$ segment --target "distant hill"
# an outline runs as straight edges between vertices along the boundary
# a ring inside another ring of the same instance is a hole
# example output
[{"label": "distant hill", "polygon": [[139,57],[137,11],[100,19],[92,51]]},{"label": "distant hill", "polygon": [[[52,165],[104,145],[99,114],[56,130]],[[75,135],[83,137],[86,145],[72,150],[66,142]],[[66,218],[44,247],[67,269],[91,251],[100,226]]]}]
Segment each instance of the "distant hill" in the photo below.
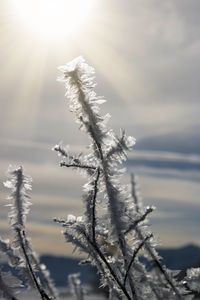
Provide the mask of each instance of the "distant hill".
[{"label": "distant hill", "polygon": [[40,258],[41,263],[44,263],[47,267],[51,274],[56,286],[67,286],[68,279],[68,275],[74,273],[80,273],[80,278],[82,283],[85,284],[93,284],[97,281],[96,268],[90,265],[80,265],[80,259],[76,259],[71,257],[56,256],[48,255],[42,255]]},{"label": "distant hill", "polygon": [[163,257],[162,262],[164,264],[170,269],[183,270],[192,267],[200,267],[200,247],[192,244],[191,245],[187,245],[183,247],[179,248],[163,248],[157,249],[161,257]]}]

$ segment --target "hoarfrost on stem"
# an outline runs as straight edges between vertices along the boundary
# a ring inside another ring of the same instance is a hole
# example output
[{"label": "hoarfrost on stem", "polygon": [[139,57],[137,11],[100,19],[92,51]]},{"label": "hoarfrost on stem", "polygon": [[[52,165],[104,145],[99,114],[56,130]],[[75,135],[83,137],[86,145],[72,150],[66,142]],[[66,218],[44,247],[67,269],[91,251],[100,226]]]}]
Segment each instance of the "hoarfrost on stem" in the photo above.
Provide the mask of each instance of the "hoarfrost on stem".
[{"label": "hoarfrost on stem", "polygon": [[[177,282],[166,268],[162,267],[155,249],[156,241],[149,229],[147,217],[154,209],[154,207],[142,208],[135,186],[134,180],[132,177],[132,194],[128,191],[127,187],[121,184],[121,177],[124,171],[118,165],[127,159],[127,151],[130,151],[135,143],[135,139],[126,135],[123,129],[118,137],[113,130],[107,128],[108,115],[100,116],[100,104],[105,102],[103,97],[98,97],[95,92],[94,76],[95,72],[93,68],[87,65],[83,57],[79,57],[59,69],[62,73],[58,80],[64,82],[66,89],[66,95],[69,102],[70,111],[74,113],[76,121],[88,135],[90,140],[88,160],[83,161],[82,157],[75,163],[71,161],[62,161],[61,166],[72,167],[79,169],[84,167],[88,176],[88,182],[84,186],[84,194],[83,199],[85,206],[84,216],[80,224],[75,217],[69,216],[67,220],[58,221],[65,229],[64,234],[67,241],[73,243],[75,247],[88,254],[88,261],[97,266],[101,275],[102,285],[108,285],[110,292],[110,299],[163,299],[164,295],[171,299],[183,299],[182,294],[187,295],[183,284]],[[151,273],[147,271],[145,266],[138,259],[138,255],[141,249],[145,251],[149,260],[154,262],[156,267]],[[58,152],[58,146],[54,149]]]},{"label": "hoarfrost on stem", "polygon": [[[31,190],[31,184],[32,180],[30,176],[26,175],[22,167],[12,167],[10,166],[7,173],[8,175],[8,179],[4,184],[7,188],[11,189],[11,193],[8,198],[11,202],[9,206],[10,206],[10,213],[9,211],[8,216],[14,235],[14,239],[11,244],[7,241],[0,238],[0,250],[7,254],[9,264],[13,267],[20,270],[21,273],[27,281],[27,286],[35,287],[43,300],[56,299],[58,295],[57,291],[54,286],[54,284],[49,275],[49,273],[44,266],[40,264],[37,254],[35,252],[27,235],[25,226],[27,214],[29,213],[31,203],[30,201],[30,197],[27,193],[27,191]],[[39,279],[35,272],[39,272],[42,276],[46,288],[51,295],[51,299],[47,294],[45,290],[42,286]],[[3,286],[5,287],[5,283]]]}]

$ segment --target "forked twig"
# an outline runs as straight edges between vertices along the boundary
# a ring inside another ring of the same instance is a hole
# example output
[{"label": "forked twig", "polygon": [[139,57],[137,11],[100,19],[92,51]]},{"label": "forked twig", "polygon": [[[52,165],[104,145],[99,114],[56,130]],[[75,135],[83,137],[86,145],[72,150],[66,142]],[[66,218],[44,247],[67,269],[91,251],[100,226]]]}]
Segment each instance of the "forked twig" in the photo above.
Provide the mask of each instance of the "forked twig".
[{"label": "forked twig", "polygon": [[147,207],[147,208],[144,214],[139,218],[131,224],[127,230],[126,230],[124,234],[126,235],[127,234],[131,231],[135,229],[137,225],[146,219],[147,215],[154,211],[153,207]]},{"label": "forked twig", "polygon": [[128,277],[129,272],[132,265],[133,264],[136,257],[141,248],[143,247],[147,240],[151,238],[154,235],[152,234],[151,234],[145,238],[139,245],[135,250],[134,252],[131,260],[126,271],[126,273],[124,279],[124,285],[125,287],[127,277]]},{"label": "forked twig", "polygon": [[127,298],[128,300],[132,300],[127,291],[125,287],[118,278],[116,274],[109,263],[104,255],[98,246],[97,243],[93,243],[93,242],[90,238],[86,233],[85,231],[81,230],[81,232],[85,238],[86,238],[88,242],[94,249],[100,258],[104,263],[108,269],[114,281],[118,284],[119,288],[121,288],[122,291]]}]

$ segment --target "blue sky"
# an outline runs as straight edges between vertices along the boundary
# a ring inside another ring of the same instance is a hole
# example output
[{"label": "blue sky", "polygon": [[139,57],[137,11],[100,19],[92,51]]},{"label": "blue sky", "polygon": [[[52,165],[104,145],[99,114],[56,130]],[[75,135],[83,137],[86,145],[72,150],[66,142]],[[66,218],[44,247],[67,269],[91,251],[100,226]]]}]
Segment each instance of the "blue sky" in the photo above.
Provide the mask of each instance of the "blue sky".
[{"label": "blue sky", "polygon": [[[151,219],[152,227],[159,237],[163,246],[178,246],[188,243],[200,243],[199,229],[200,199],[200,135],[199,131],[200,119],[199,83],[200,73],[200,23],[199,16],[200,4],[198,0],[188,1],[184,0],[180,1],[136,0],[128,1],[111,0],[93,1],[93,7],[82,24],[70,33],[58,27],[60,33],[54,36],[41,35],[44,24],[40,24],[40,29],[34,30],[21,18],[11,0],[3,0],[0,5],[1,18],[0,29],[1,66],[0,77],[1,102],[0,119],[0,180],[5,182],[5,172],[9,164],[17,165],[21,163],[33,178],[32,205],[28,226],[35,248],[40,252],[71,254],[71,248],[65,243],[58,227],[52,223],[53,217],[65,217],[69,214],[82,215],[81,190],[85,180],[73,171],[59,168],[58,159],[51,149],[59,141],[71,145],[71,151],[80,152],[88,142],[87,138],[79,132],[72,115],[67,108],[64,87],[55,80],[59,74],[57,67],[81,55],[96,69],[97,93],[104,96],[107,101],[102,107],[102,114],[109,112],[112,117],[108,125],[118,131],[123,127],[129,135],[133,135],[137,141],[127,165],[127,172],[124,181],[128,183],[130,171],[137,174],[145,204],[154,204],[157,208]],[[7,202],[5,188],[1,184],[0,195],[0,232],[3,237],[7,237],[8,227],[6,218],[7,210],[4,206]]]}]

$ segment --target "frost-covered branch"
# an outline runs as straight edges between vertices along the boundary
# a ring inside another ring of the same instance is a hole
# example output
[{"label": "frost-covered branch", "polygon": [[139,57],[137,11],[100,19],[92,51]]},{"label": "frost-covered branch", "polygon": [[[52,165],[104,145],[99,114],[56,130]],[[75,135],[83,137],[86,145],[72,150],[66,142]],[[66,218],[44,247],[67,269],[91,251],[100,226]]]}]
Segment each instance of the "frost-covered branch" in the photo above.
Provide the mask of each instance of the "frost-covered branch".
[{"label": "frost-covered branch", "polygon": [[20,258],[15,252],[14,248],[10,244],[9,240],[3,240],[0,236],[0,252],[4,253],[7,257],[9,265],[12,266],[17,266],[20,262]]},{"label": "frost-covered branch", "polygon": [[131,231],[135,229],[138,224],[144,221],[149,214],[154,211],[154,207],[147,207],[146,210],[139,218],[134,221],[133,220],[133,224],[130,224],[130,225],[125,232],[125,234],[127,234]]},{"label": "frost-covered branch", "polygon": [[[89,256],[92,260],[100,269],[101,273],[103,272],[105,277],[105,280],[108,280],[111,276],[112,280],[110,281],[114,281],[121,290],[126,295],[127,299],[131,300],[131,297],[129,296],[127,291],[118,277],[116,273],[113,269],[111,264],[109,262],[105,255],[98,245],[96,241],[93,241],[93,237],[88,234],[82,219],[78,218],[74,217],[76,216],[69,215],[67,221],[56,219],[53,220],[59,223],[63,225],[62,226],[66,228],[64,234],[68,242],[71,242],[77,247],[81,250],[89,254]],[[102,262],[104,265],[104,267],[102,267]]]},{"label": "frost-covered branch", "polygon": [[[119,167],[120,163],[127,159],[127,153],[135,143],[135,139],[126,135],[123,129],[119,138],[112,130],[107,128],[108,114],[102,117],[99,113],[101,104],[105,102],[103,98],[97,96],[94,90],[94,69],[86,64],[82,56],[59,68],[63,74],[59,79],[65,84],[70,111],[74,113],[77,122],[82,130],[88,134],[90,142],[88,155],[71,156],[64,148],[57,145],[54,149],[66,160],[61,162],[61,166],[72,167],[76,169],[85,169],[88,176],[88,183],[84,185],[84,198],[85,210],[83,219],[72,217],[66,222],[60,222],[66,227],[65,236],[68,241],[73,243],[75,247],[87,253],[90,261],[98,267],[103,284],[107,283],[110,291],[110,297],[114,299],[128,299],[141,300],[155,297],[160,300],[167,295],[173,299],[181,299],[185,289],[175,279],[161,264],[155,248],[155,239],[152,234],[147,228],[147,217],[153,211],[155,207],[142,207],[134,176],[131,176],[131,195],[128,191],[127,187],[120,183],[123,172]],[[137,258],[137,254],[142,247],[150,260],[157,266],[156,271],[148,272],[145,267]],[[147,289],[140,283],[144,281]],[[101,206],[102,210],[96,210]]]},{"label": "frost-covered branch", "polygon": [[15,277],[9,272],[2,272],[1,267],[0,268],[0,297],[3,297],[8,300],[18,300],[18,299],[15,295],[12,289],[11,288],[18,286],[18,288],[21,284],[21,281],[19,280]]},{"label": "frost-covered branch", "polygon": [[96,180],[95,178],[94,187],[94,191],[93,195],[92,204],[91,203],[92,207],[92,233],[93,243],[96,243],[96,201],[98,189],[98,184],[100,173],[100,168],[98,168],[97,171]]},{"label": "frost-covered branch", "polygon": [[[66,94],[69,100],[70,110],[74,112],[78,123],[81,125],[80,128],[87,132],[91,141],[90,149],[93,150],[90,161],[91,165],[101,169],[101,180],[100,182],[101,190],[104,194],[107,201],[107,206],[110,217],[110,228],[108,229],[109,237],[114,242],[117,238],[119,245],[121,254],[121,258],[124,262],[123,268],[127,269],[127,250],[126,243],[123,231],[125,227],[124,213],[129,202],[128,197],[124,192],[123,188],[118,181],[120,171],[117,171],[116,164],[120,158],[125,159],[127,150],[130,150],[135,141],[133,138],[126,136],[124,132],[122,132],[122,137],[118,140],[112,130],[106,129],[107,116],[103,117],[99,115],[99,104],[103,104],[104,100],[96,95],[93,89],[94,87],[93,79],[94,69],[87,65],[82,58],[78,58],[60,69],[63,73],[63,77],[59,79],[64,82],[68,92]],[[86,198],[89,204],[92,193],[92,189],[90,189]],[[132,292],[134,294],[134,284],[131,278],[129,278]],[[89,210],[85,213],[87,214]]]},{"label": "frost-covered branch", "polygon": [[131,175],[131,193],[134,201],[135,207],[137,213],[140,213],[140,204],[139,197],[137,189],[137,185],[136,181],[135,176],[132,172]]},{"label": "frost-covered branch", "polygon": [[[26,217],[29,211],[29,208],[31,204],[29,195],[27,194],[27,190],[31,190],[31,177],[24,174],[23,167],[13,168],[10,167],[8,171],[8,180],[3,184],[7,187],[11,189],[11,194],[8,199],[12,201],[10,205],[10,211],[8,215],[11,226],[15,235],[14,240],[10,246],[6,241],[0,240],[0,249],[7,254],[10,264],[21,271],[28,279],[30,285],[36,287],[39,293],[41,298],[45,300],[56,299],[57,295],[53,287],[53,283],[50,279],[47,271],[46,273],[40,264],[36,254],[34,251],[29,239],[27,236],[25,227]],[[36,275],[38,271],[42,274],[47,288],[52,293],[50,298],[42,287]]]},{"label": "frost-covered branch", "polygon": [[10,222],[11,225],[14,231],[17,228],[24,229],[27,214],[28,214],[31,203],[29,200],[30,198],[28,194],[27,195],[27,190],[31,190],[31,182],[32,180],[30,176],[25,176],[23,173],[23,167],[13,168],[10,166],[8,170],[8,175],[9,179],[4,183],[4,186],[11,189],[12,191],[10,197],[9,195],[9,200],[12,200],[12,203],[10,205],[10,211],[8,215]]},{"label": "frost-covered branch", "polygon": [[[145,241],[144,245],[146,250],[150,256],[154,263],[154,264],[159,270],[164,277],[167,282],[179,300],[180,299],[184,299],[176,286],[176,285],[170,277],[167,272],[166,268],[163,267],[159,260],[158,254],[157,253],[154,247],[153,247],[144,240]],[[131,189],[133,199],[136,207],[137,207],[137,212],[140,213],[141,213],[141,207],[142,205],[139,197],[138,192],[136,189],[137,184],[134,178],[134,175],[132,175],[131,178],[131,183],[132,191]],[[135,227],[137,228],[135,229],[137,234],[140,239],[144,239],[143,234],[139,227]]]},{"label": "frost-covered branch", "polygon": [[75,168],[86,169],[90,169],[95,170],[96,168],[96,167],[85,165],[81,165],[73,163],[70,164],[65,162],[61,162],[60,165],[62,168],[64,166],[69,168],[70,167]]},{"label": "frost-covered branch", "polygon": [[134,251],[133,255],[126,271],[126,273],[124,279],[124,285],[125,287],[126,280],[128,276],[128,274],[132,265],[134,262],[137,255],[140,250],[144,245],[146,241],[152,237],[154,235],[150,234],[152,235],[147,236],[139,245]]},{"label": "frost-covered branch", "polygon": [[127,299],[131,300],[131,298],[128,293],[125,286],[121,283],[117,275],[103,253],[97,245],[98,244],[94,243],[93,242],[90,238],[85,232],[84,234],[88,242],[94,249],[96,253],[103,262],[104,263],[113,279],[117,284],[121,290],[127,298]]},{"label": "frost-covered branch", "polygon": [[41,299],[46,300],[51,300],[44,290],[42,288],[34,272],[32,265],[30,261],[30,258],[27,252],[26,245],[26,236],[24,230],[23,232],[18,228],[16,228],[17,234],[18,232],[18,237],[21,249],[22,249],[23,257],[26,264],[27,269],[30,275],[30,277],[33,281],[33,282],[41,297]]}]

